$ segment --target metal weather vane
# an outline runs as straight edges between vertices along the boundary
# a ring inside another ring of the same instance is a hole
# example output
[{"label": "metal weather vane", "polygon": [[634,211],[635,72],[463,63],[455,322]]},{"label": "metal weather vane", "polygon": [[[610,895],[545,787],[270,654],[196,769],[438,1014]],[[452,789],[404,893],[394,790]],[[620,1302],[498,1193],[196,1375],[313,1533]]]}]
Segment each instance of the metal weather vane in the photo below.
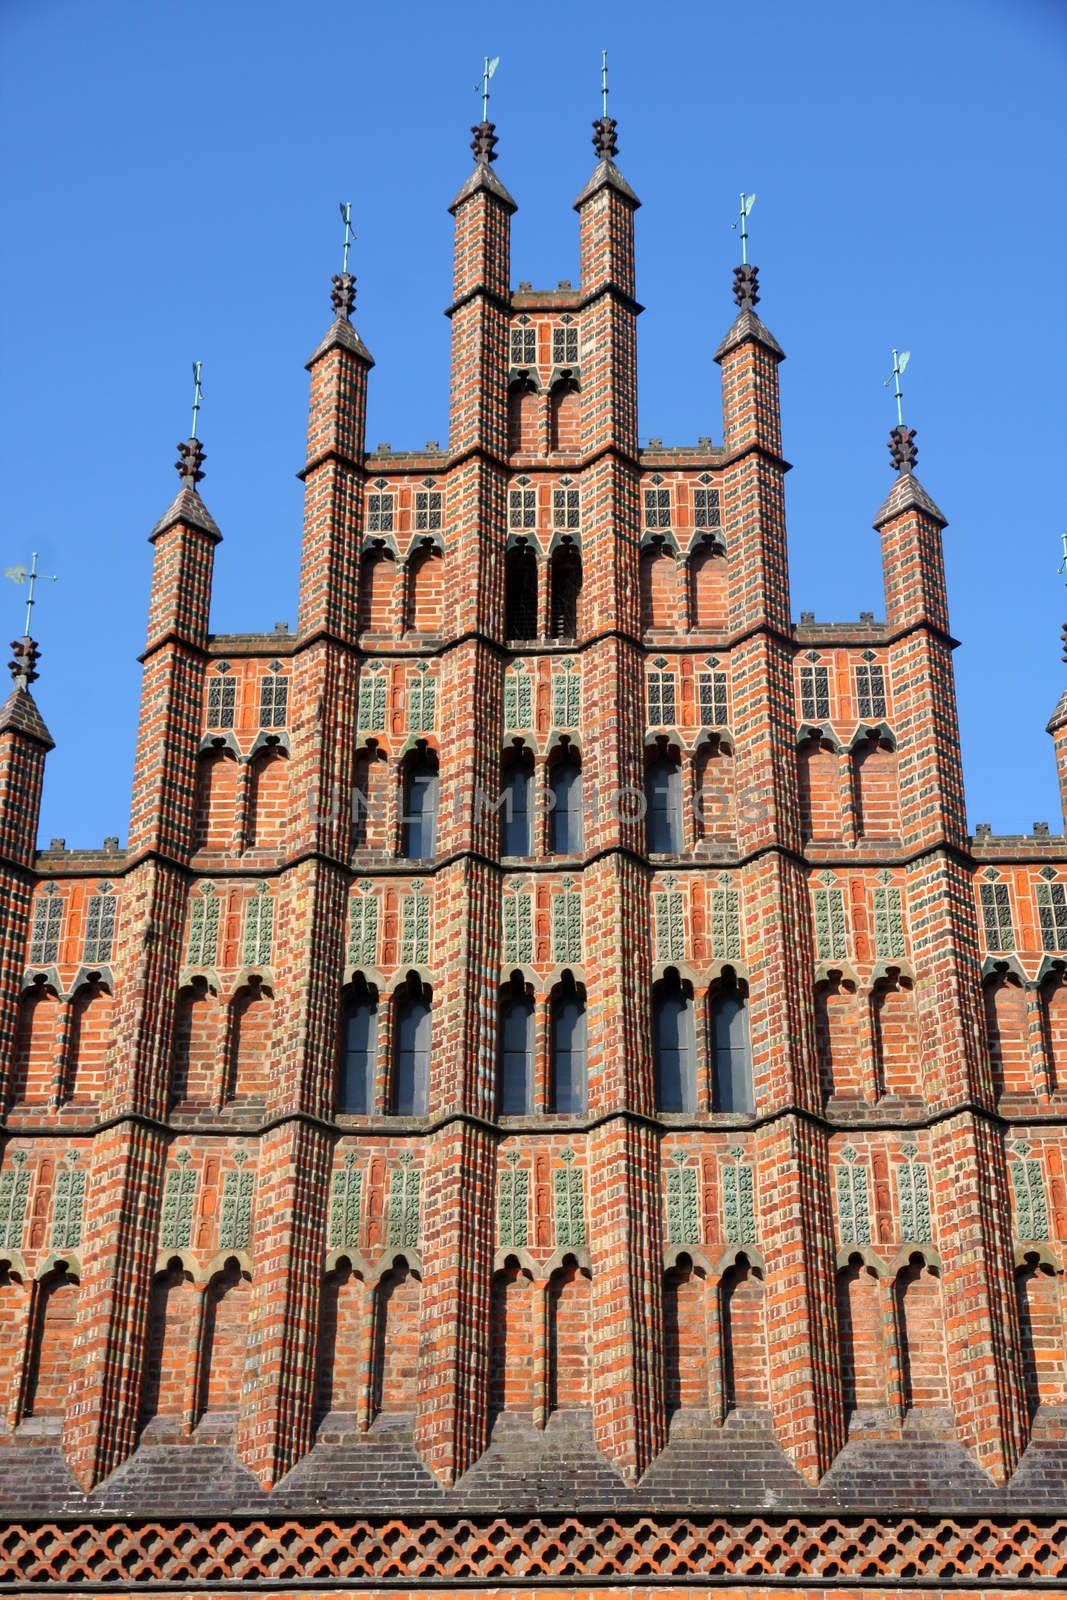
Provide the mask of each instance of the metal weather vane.
[{"label": "metal weather vane", "polygon": [[891,374],[883,382],[883,387],[887,388],[893,383],[897,410],[898,426],[903,427],[901,378],[911,358],[911,351],[898,352],[894,347],[892,351],[893,364]]},{"label": "metal weather vane", "polygon": [[352,202],[340,202],[339,207],[341,218],[344,225],[343,260],[342,273],[347,276],[349,269],[349,256],[351,244],[357,236],[353,233],[351,225]]},{"label": "metal weather vane", "polygon": [[197,439],[198,417],[203,397],[203,390],[201,378],[203,362],[194,361],[192,365],[192,371],[194,382],[194,393],[192,413],[191,439]]},{"label": "metal weather vane", "polygon": [[482,83],[474,85],[474,91],[481,94],[482,100],[482,123],[489,122],[488,110],[490,95],[489,84],[499,65],[500,56],[492,57],[484,56],[483,63]]},{"label": "metal weather vane", "polygon": [[739,197],[740,203],[738,220],[731,224],[732,229],[740,229],[740,236],[742,259],[742,264],[747,265],[747,249],[748,239],[747,220],[756,202],[757,196],[755,192],[748,194],[742,192]]},{"label": "metal weather vane", "polygon": [[602,115],[605,120],[608,116],[608,54],[607,49],[602,49],[601,85],[602,99]]},{"label": "metal weather vane", "polygon": [[1057,571],[1060,575],[1064,575],[1067,581],[1067,531],[1061,534],[1062,550],[1062,559]]},{"label": "metal weather vane", "polygon": [[58,581],[57,575],[39,573],[37,569],[38,553],[33,551],[29,568],[21,564],[5,568],[3,575],[17,585],[28,584],[24,637],[29,638],[31,629],[32,611],[36,601],[35,594],[36,586],[39,581]]}]

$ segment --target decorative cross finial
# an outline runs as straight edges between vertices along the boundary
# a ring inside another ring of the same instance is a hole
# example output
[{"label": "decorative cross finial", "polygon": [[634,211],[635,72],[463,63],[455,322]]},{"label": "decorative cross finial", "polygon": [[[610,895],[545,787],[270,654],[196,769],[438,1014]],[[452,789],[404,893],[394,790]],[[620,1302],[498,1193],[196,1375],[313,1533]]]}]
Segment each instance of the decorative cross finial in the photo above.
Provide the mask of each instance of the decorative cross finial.
[{"label": "decorative cross finial", "polygon": [[898,473],[911,472],[917,461],[917,447],[915,443],[915,429],[905,428],[902,423],[890,431],[888,443],[892,465]]},{"label": "decorative cross finial", "polygon": [[42,574],[37,571],[38,552],[33,552],[29,569],[21,564],[4,569],[4,576],[17,585],[28,584],[24,635],[29,638],[33,608],[36,602],[35,597],[37,581],[58,581],[57,575]]},{"label": "decorative cross finial", "polygon": [[175,464],[175,468],[179,475],[183,487],[196,492],[198,483],[205,477],[201,467],[206,455],[202,445],[195,436],[176,446],[180,458]]},{"label": "decorative cross finial", "polygon": [[898,427],[903,427],[901,378],[910,360],[910,351],[899,352],[894,348],[892,352],[893,364],[890,376],[884,380],[883,387],[889,387],[892,382],[894,386],[894,395],[896,402],[898,422]]},{"label": "decorative cross finial", "polygon": [[758,284],[758,267],[746,263],[733,268],[734,281],[733,292],[736,303],[741,311],[753,310],[760,299]]},{"label": "decorative cross finial", "polygon": [[593,141],[595,152],[600,160],[612,160],[618,152],[617,131],[617,121],[608,115],[608,79],[607,52],[605,48],[602,52],[601,86],[602,98],[602,116],[593,122]]},{"label": "decorative cross finial", "polygon": [[38,679],[36,667],[40,652],[37,642],[26,636],[11,642],[12,656],[9,666],[16,688],[28,689],[30,684]]},{"label": "decorative cross finial", "polygon": [[197,361],[192,364],[192,370],[194,381],[194,394],[192,414],[191,438],[195,440],[197,436],[198,417],[202,402],[203,392],[201,379],[202,369],[202,362]]},{"label": "decorative cross finial", "polygon": [[757,198],[756,192],[746,195],[743,191],[740,195],[740,207],[738,220],[731,224],[732,229],[740,229],[740,237],[742,257],[742,264],[747,264],[747,247],[748,239],[747,220],[753,208]]}]

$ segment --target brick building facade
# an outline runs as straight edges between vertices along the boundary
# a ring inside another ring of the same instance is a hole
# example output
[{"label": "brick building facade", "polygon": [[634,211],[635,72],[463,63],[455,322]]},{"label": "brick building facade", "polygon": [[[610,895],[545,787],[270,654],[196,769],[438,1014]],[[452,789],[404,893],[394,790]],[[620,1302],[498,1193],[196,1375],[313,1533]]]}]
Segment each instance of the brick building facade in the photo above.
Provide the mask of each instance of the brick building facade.
[{"label": "brick building facade", "polygon": [[[1063,1252],[1067,1249],[1067,848],[1058,834],[1006,839],[966,829],[938,509],[916,478],[914,435],[892,432],[893,485],[874,523],[883,545],[886,617],[834,625],[791,620],[775,339],[757,313],[757,270],[735,269],[736,317],[715,353],[724,393],[722,443],[637,446],[634,194],[615,164],[614,122],[595,124],[596,168],[577,200],[582,280],[547,291],[510,287],[510,196],[495,173],[492,124],[475,129],[475,166],[456,197],[449,449],[368,451],[363,430],[371,357],[353,326],[354,280],[334,278],[332,324],[311,358],[300,611],[295,632],[212,635],[208,616],[218,529],[201,497],[202,446],[180,446],[181,491],[157,525],[128,848],[35,850],[47,732],[31,696],[37,647],[17,641],[13,692],[0,712],[0,1510],[0,1581],[31,1586],[491,1587],[737,1585],[816,1593],[833,1583],[1055,1584],[1067,1575]],[[1050,726],[1067,791],[1067,695]]]}]

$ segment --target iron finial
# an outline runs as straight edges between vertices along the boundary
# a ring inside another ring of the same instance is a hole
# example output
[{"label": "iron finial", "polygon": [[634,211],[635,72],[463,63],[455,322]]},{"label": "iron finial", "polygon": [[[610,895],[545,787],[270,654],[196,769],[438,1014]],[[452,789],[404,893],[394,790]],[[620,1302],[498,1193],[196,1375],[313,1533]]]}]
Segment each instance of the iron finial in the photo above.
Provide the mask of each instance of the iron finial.
[{"label": "iron finial", "polygon": [[473,136],[471,147],[477,164],[490,163],[496,159],[495,148],[498,141],[495,132],[495,124],[489,121],[488,111],[490,95],[489,84],[497,69],[500,58],[485,56],[483,62],[482,82],[474,86],[475,92],[481,94],[482,104],[482,118],[480,124],[474,125],[471,130]]},{"label": "iron finial", "polygon": [[9,666],[16,688],[27,689],[38,677],[36,666],[40,656],[40,652],[37,642],[27,635],[11,642],[12,657]]},{"label": "iron finial", "polygon": [[203,479],[205,473],[201,470],[206,454],[200,441],[195,436],[176,446],[180,458],[175,464],[175,468],[179,475],[183,487],[196,492],[198,483]]},{"label": "iron finial", "polygon": [[888,443],[892,465],[898,473],[910,472],[917,463],[917,447],[915,443],[916,433],[914,429],[908,428],[901,423],[890,431]]},{"label": "iron finial", "polygon": [[495,124],[484,120],[481,124],[472,126],[473,138],[471,142],[471,147],[476,163],[490,163],[496,160],[496,147],[498,140],[495,131]]},{"label": "iron finial", "polygon": [[29,638],[33,608],[36,602],[35,593],[38,581],[58,581],[57,575],[39,573],[37,569],[38,553],[33,551],[31,558],[31,564],[29,568],[21,564],[4,569],[4,576],[18,585],[27,584],[27,596],[24,635]]},{"label": "iron finial", "polygon": [[355,292],[356,280],[354,276],[346,272],[332,276],[331,303],[336,315],[349,319],[355,305]]},{"label": "iron finial", "polygon": [[602,51],[601,81],[602,107],[602,115],[593,121],[593,145],[599,161],[614,159],[618,152],[617,131],[617,120],[608,115],[608,78],[607,49]]},{"label": "iron finial", "polygon": [[746,263],[734,267],[733,272],[734,277],[733,292],[736,303],[741,311],[753,310],[759,301],[758,268],[751,264]]}]

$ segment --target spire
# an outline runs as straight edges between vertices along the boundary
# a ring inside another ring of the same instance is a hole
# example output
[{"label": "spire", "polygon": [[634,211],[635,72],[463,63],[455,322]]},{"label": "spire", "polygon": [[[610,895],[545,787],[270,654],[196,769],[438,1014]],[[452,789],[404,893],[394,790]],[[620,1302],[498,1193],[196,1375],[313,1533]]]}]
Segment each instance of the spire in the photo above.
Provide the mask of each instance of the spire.
[{"label": "spire", "polygon": [[205,476],[203,469],[206,453],[197,435],[199,414],[203,401],[202,362],[193,362],[194,395],[190,438],[177,444],[178,460],[174,463],[181,485],[178,494],[151,532],[149,539],[153,541],[168,528],[179,522],[207,533],[217,541],[221,539],[221,533],[200,497],[198,486]]},{"label": "spire", "polygon": [[352,230],[352,202],[339,202],[340,217],[344,226],[342,271],[331,276],[330,304],[334,314],[334,319],[325,337],[316,348],[306,365],[309,370],[330,348],[341,345],[366,363],[368,367],[375,365],[373,358],[350,321],[356,302],[356,278],[349,270],[349,255],[355,236]]},{"label": "spire", "polygon": [[899,351],[894,348],[892,352],[892,369],[889,377],[884,380],[883,387],[889,388],[892,384],[898,423],[891,430],[888,441],[891,464],[898,476],[894,486],[875,520],[874,527],[879,530],[884,524],[904,511],[915,509],[943,527],[947,526],[946,519],[913,474],[917,459],[916,431],[904,424],[901,378],[911,359],[911,351]]},{"label": "spire", "polygon": [[744,343],[753,342],[761,345],[777,360],[785,359],[785,351],[754,310],[760,299],[759,284],[759,268],[745,260],[734,267],[732,293],[739,312],[712,358],[719,364],[729,351]]},{"label": "spire", "polygon": [[11,642],[12,658],[9,665],[13,681],[12,692],[0,708],[0,733],[11,731],[23,734],[48,749],[55,747],[53,741],[30,692],[30,686],[39,677],[36,668],[40,655],[38,643],[27,635]]},{"label": "spire", "polygon": [[607,51],[603,49],[601,68],[601,116],[592,122],[593,133],[592,140],[598,164],[573,205],[579,211],[586,201],[602,187],[609,186],[616,190],[634,211],[639,207],[640,201],[615,164],[614,159],[618,152],[617,120],[608,114],[608,82]]},{"label": "spire", "polygon": [[482,99],[482,117],[480,122],[471,126],[472,137],[470,146],[474,159],[474,169],[453,200],[449,208],[452,215],[468,199],[480,190],[487,190],[507,206],[512,214],[518,207],[502,182],[492,171],[492,164],[496,159],[497,136],[495,123],[489,119],[490,81],[498,68],[500,58],[485,56],[481,84],[473,86]]}]

